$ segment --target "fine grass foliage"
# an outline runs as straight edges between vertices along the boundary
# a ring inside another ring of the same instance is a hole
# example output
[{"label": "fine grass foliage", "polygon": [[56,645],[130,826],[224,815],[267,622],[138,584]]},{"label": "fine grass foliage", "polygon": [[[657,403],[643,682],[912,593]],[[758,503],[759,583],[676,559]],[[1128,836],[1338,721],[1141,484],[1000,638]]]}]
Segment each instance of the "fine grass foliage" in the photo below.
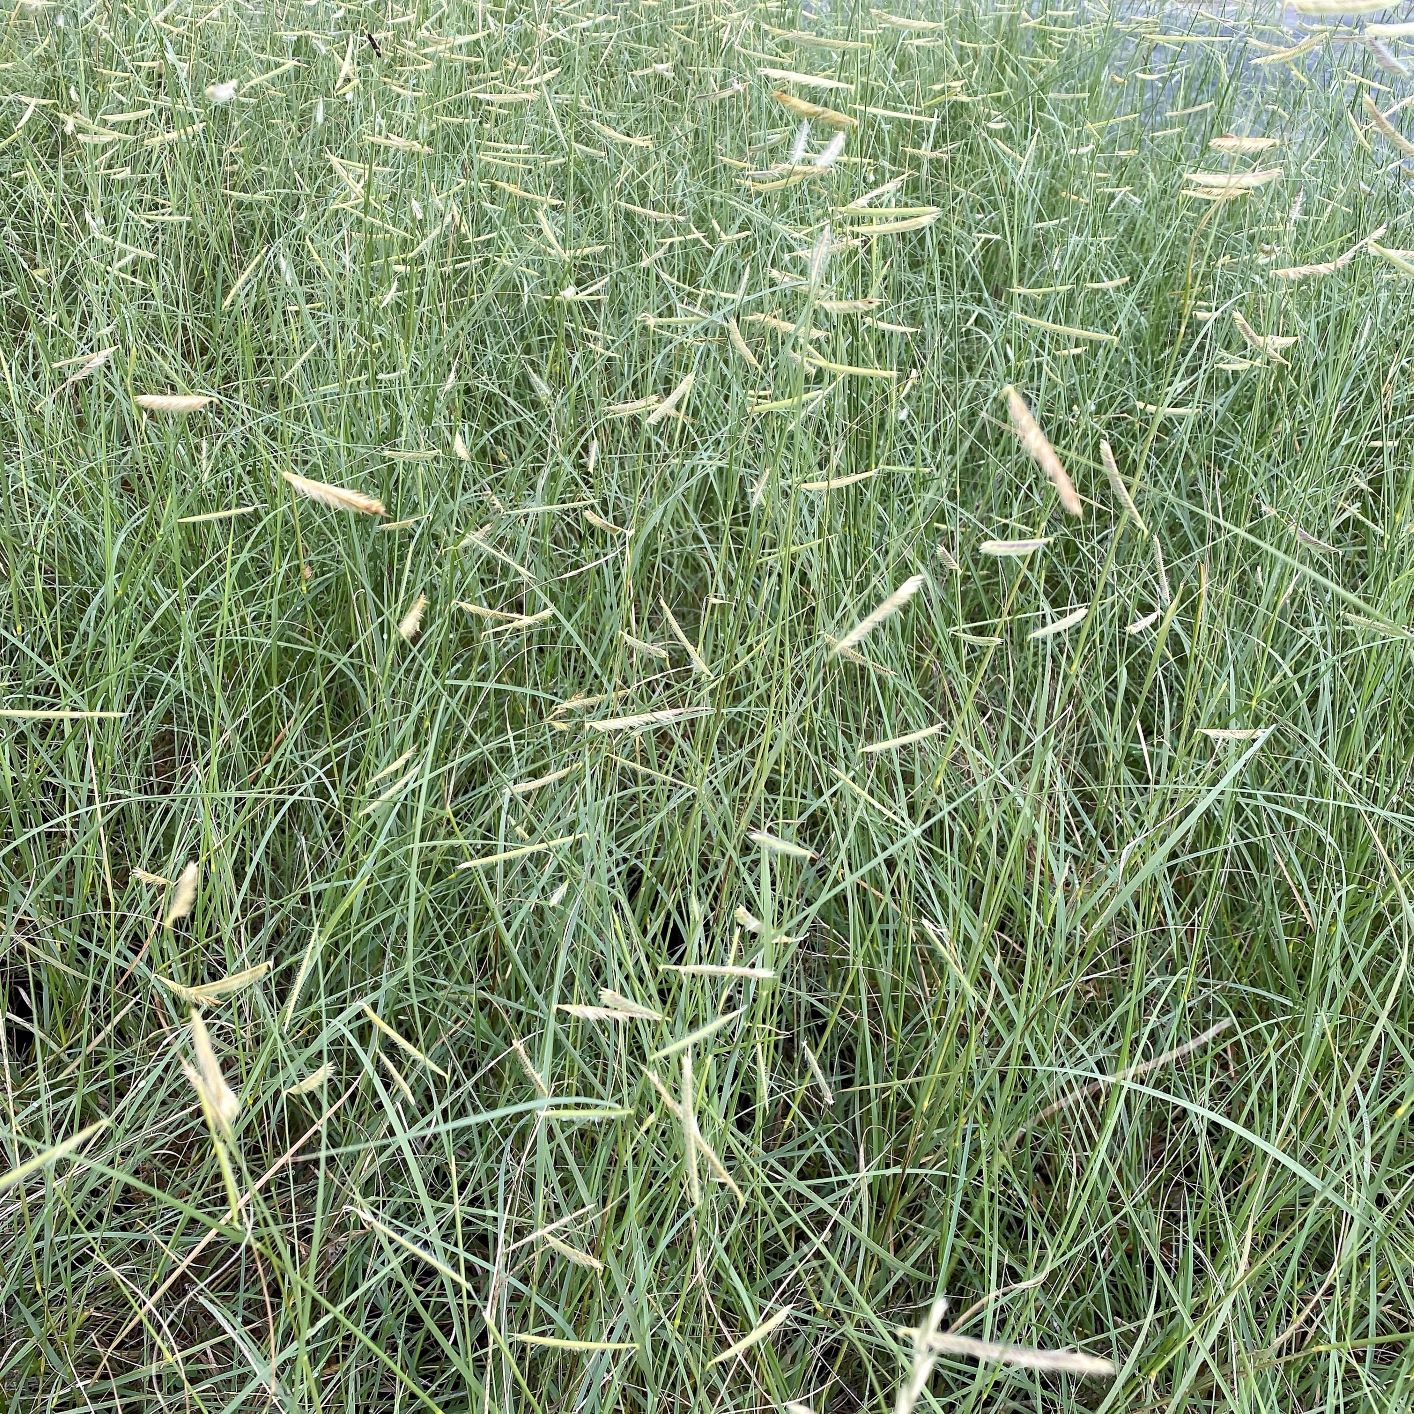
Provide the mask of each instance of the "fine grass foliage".
[{"label": "fine grass foliage", "polygon": [[1406,1408],[1414,1369],[1411,606],[1414,602],[1409,36],[1395,15],[1133,8],[646,0],[372,5],[26,1],[9,8],[0,45],[0,565],[0,1010],[0,1406],[20,1411],[953,1410],[1357,1410]]}]

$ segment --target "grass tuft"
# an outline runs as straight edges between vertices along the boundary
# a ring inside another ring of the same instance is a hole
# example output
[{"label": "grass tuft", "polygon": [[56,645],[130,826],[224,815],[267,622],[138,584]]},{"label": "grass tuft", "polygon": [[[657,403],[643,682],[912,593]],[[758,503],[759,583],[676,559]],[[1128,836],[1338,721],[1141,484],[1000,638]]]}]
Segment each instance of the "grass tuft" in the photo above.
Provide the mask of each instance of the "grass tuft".
[{"label": "grass tuft", "polygon": [[0,436],[5,460],[0,631],[0,1405],[11,1411],[881,1410],[1218,1411],[1402,1408],[1414,1373],[1414,910],[1414,637],[1408,26],[1361,0],[1303,0],[1297,11],[808,4],[556,0],[425,7],[67,4],[13,6],[0,45]]}]

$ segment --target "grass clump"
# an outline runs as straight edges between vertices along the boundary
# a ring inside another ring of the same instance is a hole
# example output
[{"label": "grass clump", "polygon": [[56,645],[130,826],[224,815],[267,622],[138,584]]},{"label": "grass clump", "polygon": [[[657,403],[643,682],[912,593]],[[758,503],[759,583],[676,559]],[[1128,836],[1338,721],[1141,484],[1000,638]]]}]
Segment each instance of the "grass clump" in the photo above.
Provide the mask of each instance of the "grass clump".
[{"label": "grass clump", "polygon": [[1411,1366],[1411,716],[1410,236],[1400,31],[1365,19],[984,8],[678,5],[145,7],[20,5],[0,48],[4,448],[0,1116],[0,1383],[10,1410],[1133,1409],[1399,1408]]}]

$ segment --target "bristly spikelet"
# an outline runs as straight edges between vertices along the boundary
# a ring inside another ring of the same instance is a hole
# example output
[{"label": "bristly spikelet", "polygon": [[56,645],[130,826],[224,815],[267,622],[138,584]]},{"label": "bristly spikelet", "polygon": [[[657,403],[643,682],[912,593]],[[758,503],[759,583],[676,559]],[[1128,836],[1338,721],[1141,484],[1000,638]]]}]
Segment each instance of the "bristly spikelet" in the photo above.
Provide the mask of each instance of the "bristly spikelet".
[{"label": "bristly spikelet", "polygon": [[326,1062],[308,1075],[285,1090],[284,1094],[288,1096],[298,1096],[310,1093],[322,1087],[334,1075],[334,1068],[331,1063]]},{"label": "bristly spikelet", "polygon": [[645,421],[645,426],[653,426],[672,415],[691,390],[695,381],[695,370],[691,370],[665,398],[655,406]]},{"label": "bristly spikelet", "polygon": [[358,491],[306,478],[284,469],[280,474],[296,493],[319,503],[338,509],[379,517],[387,515],[382,501]]},{"label": "bristly spikelet", "polygon": [[925,1337],[926,1348],[935,1353],[1020,1366],[1031,1369],[1072,1374],[1085,1378],[1112,1379],[1117,1371],[1112,1361],[1072,1350],[1046,1350],[1000,1343],[947,1332],[933,1332]]},{"label": "bristly spikelet", "polygon": [[1158,588],[1158,598],[1161,606],[1166,606],[1172,601],[1172,593],[1166,570],[1165,560],[1161,544],[1156,533],[1151,538]]},{"label": "bristly spikelet", "polygon": [[196,1060],[195,1068],[183,1062],[184,1069],[213,1123],[228,1134],[240,1110],[240,1101],[223,1076],[206,1028],[199,1011],[191,1010],[192,1042]]},{"label": "bristly spikelet", "polygon": [[1060,460],[1025,401],[1013,385],[1008,384],[1002,390],[1007,402],[1012,425],[1024,449],[1046,473],[1056,490],[1063,508],[1068,514],[1078,517],[1084,512],[1082,502]]},{"label": "bristly spikelet", "polygon": [[1134,520],[1141,531],[1147,534],[1147,527],[1135,504],[1119,470],[1113,451],[1107,439],[1101,438],[1100,449],[1101,460],[1112,490],[1123,508]]},{"label": "bristly spikelet", "polygon": [[824,170],[832,167],[842,154],[846,140],[846,133],[841,130],[814,159],[814,167]]},{"label": "bristly spikelet", "polygon": [[135,404],[145,411],[170,415],[179,415],[200,411],[216,399],[211,395],[164,394],[141,394],[134,398]]},{"label": "bristly spikelet", "polygon": [[1279,145],[1281,139],[1273,137],[1224,134],[1209,141],[1208,145],[1211,150],[1227,154],[1243,155],[1266,151]]},{"label": "bristly spikelet", "polygon": [[1191,194],[1233,194],[1249,192],[1260,188],[1283,176],[1283,169],[1278,166],[1259,170],[1240,172],[1226,172],[1202,170],[1185,173],[1184,180],[1190,184]]},{"label": "bristly spikelet", "polygon": [[411,642],[421,631],[423,615],[428,603],[427,594],[419,594],[399,623],[398,632],[404,640]]},{"label": "bristly spikelet", "polygon": [[267,959],[253,966],[230,973],[211,982],[190,986],[185,986],[165,977],[154,974],[157,982],[194,1008],[216,1004],[257,982],[269,972],[271,965]]},{"label": "bristly spikelet", "polygon": [[1404,136],[1390,121],[1388,116],[1382,112],[1368,93],[1363,98],[1363,106],[1377,129],[1383,134],[1388,141],[1406,155],[1414,155],[1414,143]]},{"label": "bristly spikelet", "polygon": [[1294,0],[1294,7],[1300,14],[1324,17],[1333,17],[1362,14],[1387,8],[1387,0]]},{"label": "bristly spikelet", "polygon": [[852,128],[858,126],[858,119],[831,108],[815,104],[782,90],[777,90],[771,95],[786,111],[799,118],[816,121],[835,128]]},{"label": "bristly spikelet", "polygon": [[841,638],[831,649],[832,656],[846,653],[853,648],[878,626],[904,606],[927,582],[927,575],[919,573],[906,580],[862,620]]},{"label": "bristly spikelet", "polygon": [[1298,342],[1296,336],[1263,335],[1257,332],[1244,317],[1239,310],[1234,309],[1231,314],[1234,324],[1246,344],[1250,347],[1264,354],[1274,362],[1285,366],[1288,361],[1281,356],[1283,352]]},{"label": "bristly spikelet", "polygon": [[1274,269],[1271,273],[1275,277],[1287,280],[1298,280],[1313,276],[1329,275],[1345,267],[1366,247],[1376,252],[1383,249],[1377,245],[1388,229],[1386,225],[1382,225],[1331,260]]},{"label": "bristly spikelet", "polygon": [[662,1013],[635,1001],[611,989],[602,988],[599,995],[601,1007],[615,1011],[628,1018],[651,1021],[661,1021],[663,1017]]},{"label": "bristly spikelet", "polygon": [[175,885],[164,919],[164,927],[169,929],[177,922],[189,916],[195,904],[199,877],[199,866],[194,859],[185,866]]},{"label": "bristly spikelet", "polygon": [[1397,59],[1385,45],[1376,37],[1366,34],[1363,37],[1365,45],[1381,68],[1397,77],[1409,78],[1409,70],[1404,63]]},{"label": "bristly spikelet", "polygon": [[978,547],[981,553],[1000,558],[1019,558],[1033,553],[1049,544],[1049,536],[1017,539],[988,539],[981,542]]},{"label": "bristly spikelet", "polygon": [[830,224],[826,222],[810,251],[807,262],[807,278],[812,288],[819,285],[833,249]]},{"label": "bristly spikelet", "polygon": [[1028,634],[1029,639],[1036,641],[1045,640],[1064,633],[1084,620],[1088,614],[1088,606],[1082,606],[1074,611],[1040,626]]}]

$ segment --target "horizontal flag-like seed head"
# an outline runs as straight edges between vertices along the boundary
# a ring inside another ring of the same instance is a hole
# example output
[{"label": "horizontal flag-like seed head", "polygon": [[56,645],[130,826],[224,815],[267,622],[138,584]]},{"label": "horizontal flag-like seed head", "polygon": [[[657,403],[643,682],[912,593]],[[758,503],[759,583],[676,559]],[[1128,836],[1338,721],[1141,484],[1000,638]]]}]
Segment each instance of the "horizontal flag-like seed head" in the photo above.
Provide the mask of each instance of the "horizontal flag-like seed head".
[{"label": "horizontal flag-like seed head", "polygon": [[135,404],[144,411],[167,415],[179,415],[192,413],[202,410],[216,400],[213,395],[177,394],[141,394],[134,398]]},{"label": "horizontal flag-like seed head", "polygon": [[387,513],[381,501],[364,493],[348,488],[303,477],[286,470],[280,473],[295,493],[322,504],[351,512],[381,517]]}]

